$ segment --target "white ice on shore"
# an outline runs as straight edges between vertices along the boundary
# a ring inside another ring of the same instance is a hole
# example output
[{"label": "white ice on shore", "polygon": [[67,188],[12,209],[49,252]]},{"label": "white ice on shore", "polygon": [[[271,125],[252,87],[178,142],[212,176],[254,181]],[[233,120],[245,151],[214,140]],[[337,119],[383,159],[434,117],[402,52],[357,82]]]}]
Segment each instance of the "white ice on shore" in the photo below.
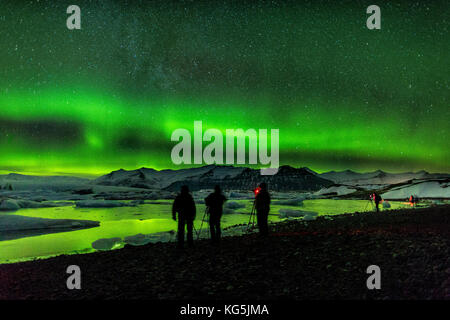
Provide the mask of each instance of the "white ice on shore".
[{"label": "white ice on shore", "polygon": [[335,193],[338,196],[344,195],[352,193],[356,191],[356,189],[346,186],[342,185],[343,186],[334,186],[326,188],[323,188],[313,194],[318,196]]},{"label": "white ice on shore", "polygon": [[408,198],[412,195],[416,195],[420,198],[450,198],[450,183],[443,181],[430,181],[424,182],[404,185],[397,187],[393,188],[380,196],[384,199],[404,199]]},{"label": "white ice on shore", "polygon": [[31,230],[61,228],[80,228],[95,227],[100,225],[99,221],[84,220],[62,219],[51,219],[31,217],[16,215],[0,215],[0,231],[16,231]]}]

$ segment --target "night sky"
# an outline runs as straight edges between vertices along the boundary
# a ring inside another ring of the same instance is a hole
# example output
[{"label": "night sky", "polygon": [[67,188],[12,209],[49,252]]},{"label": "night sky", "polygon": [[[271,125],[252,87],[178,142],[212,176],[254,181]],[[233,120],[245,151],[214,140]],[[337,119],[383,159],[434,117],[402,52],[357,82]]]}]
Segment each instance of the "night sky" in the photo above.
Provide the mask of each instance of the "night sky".
[{"label": "night sky", "polygon": [[[280,163],[307,167],[319,171],[350,169],[357,171],[387,170],[391,172],[425,170],[433,172],[450,172],[450,159],[448,125],[450,121],[449,94],[449,1],[306,1],[302,2],[212,1],[52,1],[0,1],[0,173],[13,173],[99,175],[119,168],[134,169],[144,166],[158,169],[177,168],[171,163],[170,152],[175,143],[170,141],[171,132],[179,127],[193,131],[193,120],[202,120],[204,129],[280,128]],[[67,7],[72,4],[80,5],[82,30],[67,30]],[[366,8],[373,3],[381,7],[381,30],[368,30]]]}]

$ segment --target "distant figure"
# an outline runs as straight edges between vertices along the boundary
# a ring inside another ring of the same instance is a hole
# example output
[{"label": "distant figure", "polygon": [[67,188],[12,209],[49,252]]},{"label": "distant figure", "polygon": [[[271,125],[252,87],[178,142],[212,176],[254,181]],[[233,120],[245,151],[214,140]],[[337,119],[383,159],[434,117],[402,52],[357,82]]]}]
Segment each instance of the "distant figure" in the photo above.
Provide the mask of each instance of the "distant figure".
[{"label": "distant figure", "polygon": [[419,202],[419,198],[417,196],[413,195],[411,195],[409,200],[412,206],[414,206]]},{"label": "distant figure", "polygon": [[374,200],[376,209],[376,212],[379,212],[379,205],[382,199],[381,196],[376,193],[373,193],[372,198]]},{"label": "distant figure", "polygon": [[210,229],[211,237],[212,242],[216,244],[220,243],[221,233],[221,228],[220,223],[221,217],[223,213],[223,205],[227,199],[222,193],[220,186],[216,185],[215,187],[215,191],[207,196],[205,199],[205,204],[208,208],[210,217],[209,218]]},{"label": "distant figure", "polygon": [[187,241],[189,246],[193,246],[193,224],[196,214],[196,208],[195,203],[189,191],[189,187],[185,185],[181,187],[181,191],[179,195],[175,198],[172,209],[173,219],[177,221],[176,213],[178,213],[178,247],[183,249],[184,242],[184,238],[185,226],[187,226]]},{"label": "distant figure", "polygon": [[264,237],[268,236],[268,216],[270,209],[270,204],[271,200],[267,185],[266,183],[260,183],[260,189],[256,196],[255,201],[255,205],[257,216],[257,222],[260,233],[260,235]]}]

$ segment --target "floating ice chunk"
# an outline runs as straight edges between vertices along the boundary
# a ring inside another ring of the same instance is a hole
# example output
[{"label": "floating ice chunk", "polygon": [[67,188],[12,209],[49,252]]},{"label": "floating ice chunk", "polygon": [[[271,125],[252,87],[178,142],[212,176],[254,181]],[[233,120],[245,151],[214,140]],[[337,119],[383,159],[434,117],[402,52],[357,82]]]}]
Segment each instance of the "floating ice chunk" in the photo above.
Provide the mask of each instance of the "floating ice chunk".
[{"label": "floating ice chunk", "polygon": [[230,192],[229,197],[230,198],[246,198],[247,196],[246,194],[235,192]]},{"label": "floating ice chunk", "polygon": [[121,238],[115,237],[117,238],[100,239],[95,241],[91,244],[94,249],[99,250],[110,250],[114,248],[119,246],[121,244],[122,240]]},{"label": "floating ice chunk", "polygon": [[12,211],[20,209],[20,207],[17,201],[16,200],[9,199],[1,201],[0,206],[0,210],[3,211]]},{"label": "floating ice chunk", "polygon": [[317,196],[328,195],[334,195],[332,194],[339,196],[346,195],[354,192],[358,190],[354,188],[353,188],[343,185],[339,186],[333,186],[325,188],[323,188],[313,194]]},{"label": "floating ice chunk", "polygon": [[171,231],[172,232],[163,232],[151,234],[145,235],[151,240],[149,241],[153,243],[162,242],[167,242],[174,241],[175,239],[175,232]]},{"label": "floating ice chunk", "polygon": [[17,200],[18,205],[19,203],[20,208],[42,208],[57,207],[65,204],[63,203],[59,203],[43,202],[39,202],[27,200]]},{"label": "floating ice chunk", "polygon": [[100,226],[98,221],[83,220],[63,219],[53,219],[30,217],[23,216],[17,215],[0,215],[0,231],[20,231],[27,230],[50,229],[61,229],[84,228]]},{"label": "floating ice chunk", "polygon": [[280,214],[279,217],[282,218],[299,218],[303,217],[304,220],[313,220],[318,216],[317,212],[306,211],[298,210],[284,209],[284,208],[279,210]]},{"label": "floating ice chunk", "polygon": [[127,203],[119,201],[111,200],[85,200],[81,201],[77,201],[76,203],[76,207],[83,208],[104,208],[121,207],[132,206],[136,206],[136,204],[132,202]]},{"label": "floating ice chunk", "polygon": [[284,208],[279,210],[279,216],[280,218],[295,217],[301,217],[305,216],[306,212],[298,210],[286,209],[285,210]]},{"label": "floating ice chunk", "polygon": [[303,220],[307,221],[311,221],[316,219],[318,215],[318,213],[316,212],[306,212],[308,213],[304,216]]},{"label": "floating ice chunk", "polygon": [[171,232],[162,232],[151,234],[139,234],[131,236],[129,236],[124,239],[124,242],[130,245],[136,246],[140,246],[148,244],[148,243],[167,242],[173,241],[175,238],[175,234],[177,234],[173,231],[169,231]]},{"label": "floating ice chunk", "polygon": [[245,208],[245,203],[239,203],[235,201],[230,201],[232,202],[228,202],[225,204],[225,208],[234,209]]},{"label": "floating ice chunk", "polygon": [[151,240],[148,236],[147,236],[143,234],[137,234],[137,235],[125,237],[124,240],[125,243],[135,246],[139,246],[144,245],[152,241]]}]

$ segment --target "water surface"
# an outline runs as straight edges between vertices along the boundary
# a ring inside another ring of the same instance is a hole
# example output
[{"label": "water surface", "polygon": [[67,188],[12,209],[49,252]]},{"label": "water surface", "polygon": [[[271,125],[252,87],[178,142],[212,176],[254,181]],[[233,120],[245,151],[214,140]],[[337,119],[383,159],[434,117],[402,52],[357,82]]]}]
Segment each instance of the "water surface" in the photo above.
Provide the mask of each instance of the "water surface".
[{"label": "water surface", "polygon": [[[126,237],[141,233],[146,234],[161,232],[176,231],[177,223],[171,219],[171,200],[162,200],[154,203],[140,205],[136,207],[96,208],[76,208],[72,206],[49,208],[27,209],[1,214],[16,214],[25,216],[60,219],[76,219],[100,221],[100,226],[94,228],[40,235],[12,240],[0,241],[0,263],[8,263],[65,254],[86,253],[96,251],[91,247],[92,242],[103,238]],[[360,212],[372,210],[371,204],[365,200],[341,200],[320,199],[316,200],[305,200],[301,206],[272,205],[269,221],[277,222],[282,220],[278,217],[279,210],[283,208],[294,210],[314,211],[321,215],[333,215],[351,212]],[[249,220],[249,214],[252,208],[252,200],[237,200],[237,202],[245,204],[245,208],[235,210],[236,213],[223,215],[222,226],[226,227],[238,224],[247,224]],[[200,228],[205,208],[203,204],[197,204],[196,230]],[[390,202],[393,209],[407,206],[407,204],[399,202]],[[203,228],[208,225],[204,224]]]}]

